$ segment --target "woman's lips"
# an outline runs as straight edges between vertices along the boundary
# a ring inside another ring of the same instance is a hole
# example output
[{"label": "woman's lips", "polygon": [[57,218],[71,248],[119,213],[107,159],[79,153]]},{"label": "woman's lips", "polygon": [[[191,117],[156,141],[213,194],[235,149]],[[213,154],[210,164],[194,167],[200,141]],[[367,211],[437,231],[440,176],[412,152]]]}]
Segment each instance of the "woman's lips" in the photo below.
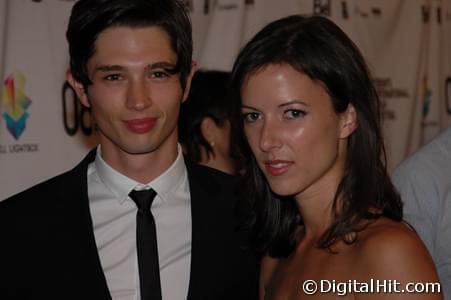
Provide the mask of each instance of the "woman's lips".
[{"label": "woman's lips", "polygon": [[135,119],[123,121],[127,128],[132,131],[138,134],[141,134],[146,133],[153,129],[157,121],[157,118],[143,118],[141,119]]},{"label": "woman's lips", "polygon": [[277,160],[272,160],[270,161],[265,161],[265,168],[270,175],[275,176],[279,176],[287,172],[289,168],[292,163],[291,161]]}]

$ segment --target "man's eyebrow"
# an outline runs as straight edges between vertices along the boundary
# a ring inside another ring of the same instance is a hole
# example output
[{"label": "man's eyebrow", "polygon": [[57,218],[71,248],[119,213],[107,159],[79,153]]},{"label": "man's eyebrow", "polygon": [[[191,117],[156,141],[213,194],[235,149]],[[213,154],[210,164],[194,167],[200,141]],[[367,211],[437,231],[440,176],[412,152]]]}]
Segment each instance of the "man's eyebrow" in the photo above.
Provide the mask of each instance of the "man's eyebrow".
[{"label": "man's eyebrow", "polygon": [[95,71],[103,71],[101,72],[116,71],[123,70],[124,68],[122,66],[118,65],[100,65],[95,68]]},{"label": "man's eyebrow", "polygon": [[[165,71],[173,73],[177,73],[177,66],[172,63],[166,62],[158,62],[156,63],[150,64],[146,66],[146,70],[164,69]],[[100,71],[100,72],[121,71],[125,69],[126,68],[120,65],[100,65],[95,68],[95,72]]]},{"label": "man's eyebrow", "polygon": [[165,62],[159,62],[155,63],[148,65],[148,68],[175,68],[175,65],[173,63]]},{"label": "man's eyebrow", "polygon": [[178,70],[177,66],[172,63],[166,62],[159,62],[148,65],[146,68],[148,70],[160,69],[164,69],[166,71],[174,74],[178,72]]}]

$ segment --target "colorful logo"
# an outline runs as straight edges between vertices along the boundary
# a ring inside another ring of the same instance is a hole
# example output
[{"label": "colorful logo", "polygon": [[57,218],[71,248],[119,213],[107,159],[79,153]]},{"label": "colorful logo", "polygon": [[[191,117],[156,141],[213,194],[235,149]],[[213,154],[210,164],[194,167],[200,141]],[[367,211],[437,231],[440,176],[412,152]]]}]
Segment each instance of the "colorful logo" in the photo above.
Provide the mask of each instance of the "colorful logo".
[{"label": "colorful logo", "polygon": [[3,99],[2,103],[3,107],[3,117],[6,122],[7,129],[17,141],[23,133],[26,127],[26,122],[29,116],[27,109],[31,104],[31,100],[24,95],[25,77],[19,72],[15,72],[7,77],[4,82],[3,95]]},{"label": "colorful logo", "polygon": [[422,84],[421,89],[422,87],[422,93],[423,101],[422,114],[423,118],[425,118],[429,113],[432,100],[432,91],[429,87],[428,80],[427,76],[423,77]]}]

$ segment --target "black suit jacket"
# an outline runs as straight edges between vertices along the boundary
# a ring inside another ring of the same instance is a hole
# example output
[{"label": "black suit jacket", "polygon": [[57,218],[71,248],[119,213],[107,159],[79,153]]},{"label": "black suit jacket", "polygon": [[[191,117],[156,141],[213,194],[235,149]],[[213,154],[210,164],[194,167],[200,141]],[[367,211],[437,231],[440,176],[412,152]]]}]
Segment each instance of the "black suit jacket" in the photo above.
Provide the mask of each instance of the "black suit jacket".
[{"label": "black suit jacket", "polygon": [[[0,203],[0,299],[111,299],[98,254],[94,235],[87,191],[87,166],[95,159],[95,151],[91,151],[79,165],[67,172],[35,186]],[[247,236],[245,232],[236,230],[234,182],[234,178],[216,170],[196,165],[186,160],[191,196],[192,218],[192,243],[190,283],[187,299],[254,299],[257,295],[257,259],[247,246]]]}]

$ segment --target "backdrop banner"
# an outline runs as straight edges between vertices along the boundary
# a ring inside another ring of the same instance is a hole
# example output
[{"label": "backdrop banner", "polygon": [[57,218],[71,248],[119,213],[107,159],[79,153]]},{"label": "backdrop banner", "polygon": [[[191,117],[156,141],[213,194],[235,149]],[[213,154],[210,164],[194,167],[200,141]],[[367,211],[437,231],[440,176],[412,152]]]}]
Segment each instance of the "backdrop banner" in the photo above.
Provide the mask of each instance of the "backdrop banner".
[{"label": "backdrop banner", "polygon": [[[9,3],[9,0],[5,0],[0,2],[0,78],[3,78],[3,72],[4,62],[3,64],[4,58],[4,49],[6,40],[5,33],[6,26],[7,22],[7,16],[6,11],[7,13],[7,7]],[[0,105],[0,107],[0,113],[2,110]],[[0,101],[1,99],[1,94],[0,95]],[[1,88],[0,91],[1,92]]]},{"label": "backdrop banner", "polygon": [[4,49],[1,112],[0,141],[0,198],[6,197],[74,166],[94,143],[90,142],[93,138],[89,114],[83,113],[77,100],[72,92],[65,84],[65,75],[68,64],[65,31],[69,15],[73,2],[65,1],[37,1],[13,0],[7,5]]},{"label": "backdrop banner", "polygon": [[[390,170],[406,157],[447,127],[451,122],[451,0],[279,0],[184,0],[191,13],[193,24],[194,56],[199,68],[209,69],[230,70],[234,60],[241,47],[262,27],[275,19],[292,14],[320,14],[328,17],[338,24],[353,40],[359,47],[367,60],[382,103],[383,126]],[[1,0],[0,5],[0,121],[0,200],[73,167],[97,143],[89,112],[80,105],[73,92],[65,82],[68,60],[65,32],[68,19],[74,0]]]}]

